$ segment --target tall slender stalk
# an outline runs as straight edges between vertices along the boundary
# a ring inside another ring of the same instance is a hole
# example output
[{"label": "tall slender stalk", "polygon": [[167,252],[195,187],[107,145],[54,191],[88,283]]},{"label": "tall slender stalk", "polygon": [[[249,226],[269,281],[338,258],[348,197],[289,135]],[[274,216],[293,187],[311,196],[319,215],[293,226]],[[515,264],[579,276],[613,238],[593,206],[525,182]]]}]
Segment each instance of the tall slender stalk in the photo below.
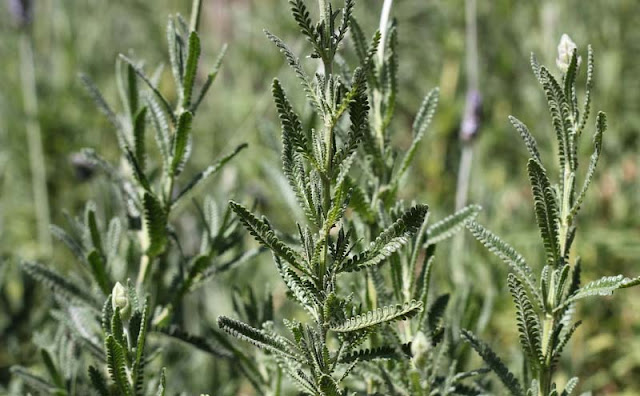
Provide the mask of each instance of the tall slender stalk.
[{"label": "tall slender stalk", "polygon": [[32,190],[34,202],[39,246],[43,254],[47,254],[51,249],[51,237],[49,232],[50,214],[46,178],[46,169],[40,125],[38,119],[38,105],[31,31],[26,27],[20,32],[20,72],[25,120],[32,184]]},{"label": "tall slender stalk", "polygon": [[[476,0],[466,0],[465,5],[466,26],[465,30],[466,48],[466,64],[467,92],[465,109],[460,128],[459,136],[462,143],[462,150],[459,164],[456,188],[455,207],[456,211],[461,209],[467,204],[473,160],[474,138],[477,134],[480,126],[478,114],[479,106],[479,75],[477,37],[477,7]],[[453,270],[453,280],[456,285],[464,284],[465,275],[460,256],[464,243],[464,234],[459,232],[454,239],[452,244],[451,257]]]}]

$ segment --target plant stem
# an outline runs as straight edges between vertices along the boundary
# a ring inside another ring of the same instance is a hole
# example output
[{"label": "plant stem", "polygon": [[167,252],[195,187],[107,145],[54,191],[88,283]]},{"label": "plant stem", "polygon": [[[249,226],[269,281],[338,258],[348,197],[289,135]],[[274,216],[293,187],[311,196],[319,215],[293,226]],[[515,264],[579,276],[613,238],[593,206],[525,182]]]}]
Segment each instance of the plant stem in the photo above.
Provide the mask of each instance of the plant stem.
[{"label": "plant stem", "polygon": [[[466,39],[466,50],[467,100],[464,118],[461,123],[460,136],[462,143],[462,151],[459,165],[456,189],[455,207],[456,211],[461,209],[467,204],[472,166],[473,150],[473,138],[477,131],[472,134],[465,133],[464,129],[465,125],[471,125],[466,118],[475,116],[471,107],[473,104],[470,99],[471,92],[477,92],[479,83],[477,39],[477,7],[476,0],[466,0],[465,5],[466,27],[465,35]],[[453,270],[453,283],[459,286],[463,284],[465,279],[464,268],[461,262],[460,252],[462,251],[464,243],[464,233],[457,233],[452,242],[451,259]]]},{"label": "plant stem", "polygon": [[327,4],[327,0],[318,0],[320,15],[320,20],[321,22],[325,22],[326,26],[328,26]]},{"label": "plant stem", "polygon": [[199,29],[201,12],[202,8],[202,0],[193,0],[192,7],[190,22],[190,30],[193,31],[197,32]]},{"label": "plant stem", "polygon": [[50,215],[46,179],[46,171],[40,125],[38,121],[38,106],[35,76],[35,71],[31,32],[25,29],[20,33],[20,69],[27,138],[35,209],[37,226],[38,239],[42,253],[47,254],[51,249],[51,239],[49,231]]},{"label": "plant stem", "polygon": [[[379,29],[381,37],[377,52],[378,56],[378,69],[381,68],[384,62],[384,53],[389,19],[393,2],[393,0],[385,0],[382,7],[379,25]],[[380,90],[376,89],[373,92],[373,104],[374,124],[374,128],[378,142],[380,151],[383,152],[384,148],[384,141],[383,118],[381,110],[382,102],[382,94]]]}]

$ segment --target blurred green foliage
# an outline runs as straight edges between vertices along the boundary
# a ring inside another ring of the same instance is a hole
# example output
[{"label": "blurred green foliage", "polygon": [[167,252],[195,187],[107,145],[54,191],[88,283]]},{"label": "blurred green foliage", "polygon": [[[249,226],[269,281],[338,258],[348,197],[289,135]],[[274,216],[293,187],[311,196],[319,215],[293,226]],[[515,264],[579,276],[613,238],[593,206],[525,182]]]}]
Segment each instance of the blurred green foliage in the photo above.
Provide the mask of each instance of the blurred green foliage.
[{"label": "blurred green foliage", "polygon": [[[593,108],[607,111],[609,128],[594,185],[579,220],[583,231],[575,247],[583,259],[586,280],[608,273],[638,274],[640,251],[640,66],[640,29],[638,0],[496,1],[478,1],[479,81],[483,100],[483,123],[475,144],[469,201],[484,206],[479,220],[514,245],[531,260],[539,259],[525,169],[526,156],[518,137],[507,121],[507,115],[516,113],[538,138],[543,157],[550,158],[554,140],[542,94],[529,70],[529,52],[535,52],[542,63],[553,64],[557,39],[566,31],[583,51],[590,43],[598,55]],[[21,30],[3,2],[0,6],[0,248],[0,392],[10,384],[8,367],[16,363],[27,365],[34,363],[31,329],[47,323],[47,301],[42,300],[45,294],[17,269],[17,258],[39,258],[23,114],[18,47],[20,34],[32,34],[40,112],[38,118],[42,129],[52,223],[62,223],[65,210],[76,216],[89,198],[108,209],[111,193],[101,176],[85,181],[78,177],[72,154],[84,147],[94,147],[112,162],[118,158],[115,135],[82,88],[77,76],[80,71],[89,74],[112,104],[117,101],[112,81],[116,54],[131,52],[153,64],[163,61],[166,48],[164,28],[167,14],[178,12],[188,16],[188,2],[172,0],[143,1],[45,0],[35,2],[32,24]],[[281,58],[261,32],[267,26],[299,51],[303,44],[285,0],[204,0],[202,29],[204,62],[211,65],[222,43],[230,44],[223,68],[193,127],[197,138],[190,170],[199,169],[245,140],[251,147],[218,178],[226,191],[206,191],[220,197],[253,197],[279,228],[291,224],[286,193],[279,175],[279,130],[269,88],[273,76],[294,85]],[[460,1],[397,0],[393,13],[399,24],[400,92],[393,137],[398,148],[409,147],[411,121],[424,94],[433,86],[441,87],[441,101],[431,131],[401,189],[403,195],[429,203],[437,219],[453,210],[460,145],[457,134],[465,98],[464,2]],[[640,291],[633,289],[597,304],[582,304],[580,316],[589,317],[570,345],[566,360],[560,363],[582,378],[581,389],[593,389],[596,394],[640,395]],[[184,375],[168,373],[172,388],[205,390],[222,379],[206,377],[216,364],[203,355],[168,350],[173,358],[185,360]],[[477,283],[475,293],[484,294],[483,286],[505,290],[506,269],[468,237],[465,267],[494,281]],[[290,310],[267,254],[234,274],[238,287],[251,283],[261,289],[273,284],[275,309]],[[513,306],[506,300],[495,302],[492,317],[483,337],[508,355],[517,340],[511,321]],[[216,315],[231,310],[229,293],[221,286],[205,292],[216,306],[197,308],[202,327],[214,326]],[[355,11],[366,32],[375,30],[382,0],[360,0]],[[63,264],[70,255],[56,244],[50,260]],[[445,266],[438,266],[439,289],[451,288]],[[170,88],[170,72],[166,67],[159,85]],[[194,220],[193,213],[181,217],[186,230]],[[447,248],[441,249],[439,258],[446,263]]]}]

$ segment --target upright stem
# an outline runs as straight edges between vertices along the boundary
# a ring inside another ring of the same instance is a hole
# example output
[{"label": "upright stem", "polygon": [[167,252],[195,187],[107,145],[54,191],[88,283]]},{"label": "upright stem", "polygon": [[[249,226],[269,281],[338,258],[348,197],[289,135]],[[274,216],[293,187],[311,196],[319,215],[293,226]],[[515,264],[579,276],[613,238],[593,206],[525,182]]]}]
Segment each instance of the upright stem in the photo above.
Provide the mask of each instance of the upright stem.
[{"label": "upright stem", "polygon": [[[467,204],[472,166],[473,150],[473,138],[477,131],[465,131],[466,128],[473,129],[472,117],[476,116],[472,94],[477,93],[479,85],[477,36],[477,7],[476,0],[466,0],[465,5],[466,27],[465,33],[466,43],[466,66],[467,88],[467,100],[464,117],[461,124],[460,135],[462,143],[462,151],[459,165],[456,191],[455,210],[460,210]],[[464,270],[460,262],[461,258],[460,253],[464,244],[464,233],[458,233],[454,238],[452,243],[451,258],[453,269],[453,280],[456,285],[462,285],[464,281]],[[475,120],[477,128],[479,120]]]},{"label": "upright stem", "polygon": [[473,149],[471,145],[465,144],[462,149],[461,157],[459,165],[459,169],[456,190],[456,194],[455,209],[458,210],[462,209],[467,203],[470,180],[471,169],[472,165]]},{"label": "upright stem", "polygon": [[393,3],[393,0],[384,0],[380,18],[379,26],[379,30],[381,35],[381,39],[378,48],[378,56],[379,64],[382,64],[384,60],[384,53],[387,31],[390,14]]},{"label": "upright stem", "polygon": [[48,253],[51,249],[51,239],[49,231],[50,215],[46,179],[46,171],[40,126],[38,120],[38,106],[32,43],[30,31],[25,28],[20,35],[20,70],[27,139],[30,165],[37,226],[38,240],[43,253]]},{"label": "upright stem", "polygon": [[328,25],[327,5],[327,0],[318,0],[320,15],[320,20]]},{"label": "upright stem", "polygon": [[[381,37],[377,52],[378,64],[378,68],[381,68],[384,62],[386,38],[391,10],[393,4],[393,0],[384,0],[379,23],[379,29]],[[373,91],[373,104],[374,124],[374,128],[378,142],[379,148],[382,152],[384,149],[384,140],[383,119],[381,110],[382,102],[382,93],[377,89]]]},{"label": "upright stem", "polygon": [[193,0],[192,7],[190,22],[190,30],[192,31],[196,31],[196,33],[199,29],[201,12],[202,8],[202,0]]}]

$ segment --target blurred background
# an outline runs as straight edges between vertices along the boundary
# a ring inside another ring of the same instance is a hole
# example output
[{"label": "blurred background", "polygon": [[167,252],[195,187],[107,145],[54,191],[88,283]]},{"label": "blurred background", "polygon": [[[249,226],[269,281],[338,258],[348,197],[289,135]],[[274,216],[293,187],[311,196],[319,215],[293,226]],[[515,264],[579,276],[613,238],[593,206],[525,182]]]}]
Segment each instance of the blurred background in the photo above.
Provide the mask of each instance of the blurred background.
[{"label": "blurred background", "polygon": [[[117,103],[114,74],[115,57],[121,52],[146,60],[148,65],[167,64],[165,27],[168,14],[188,15],[190,2],[171,0],[33,0],[32,13],[21,13],[17,6],[31,1],[2,0],[0,12],[0,390],[9,383],[9,365],[32,363],[31,327],[47,321],[47,301],[16,265],[18,258],[39,258],[63,267],[71,255],[41,232],[44,218],[55,224],[64,223],[64,213],[79,214],[88,199],[100,204],[110,199],[107,183],[73,155],[84,147],[94,147],[106,159],[118,161],[116,137],[79,82],[78,72],[88,73],[111,104]],[[483,99],[479,133],[472,144],[473,153],[468,200],[484,207],[478,220],[512,244],[532,262],[542,262],[526,172],[526,151],[506,117],[512,114],[527,124],[541,146],[543,160],[552,161],[555,141],[543,93],[529,68],[530,52],[554,71],[557,44],[562,33],[569,33],[585,60],[587,43],[593,45],[596,67],[592,109],[606,111],[609,125],[598,171],[581,214],[576,250],[583,259],[583,281],[618,272],[629,276],[640,274],[640,29],[640,4],[637,0],[495,1],[477,1],[478,89]],[[295,99],[297,85],[277,49],[263,36],[265,27],[282,38],[302,57],[309,49],[297,29],[285,0],[204,0],[202,25],[202,63],[212,65],[224,42],[230,46],[221,71],[194,125],[196,143],[190,166],[198,170],[240,142],[249,142],[249,149],[234,160],[209,193],[220,198],[256,199],[277,227],[291,226],[280,177],[279,127],[270,91],[271,78],[279,77]],[[401,189],[403,198],[429,203],[435,220],[454,210],[458,169],[462,146],[458,135],[469,79],[465,70],[465,1],[396,0],[392,12],[399,25],[400,55],[399,103],[392,126],[395,145],[401,150],[410,144],[411,123],[424,94],[437,85],[442,90],[439,108],[416,162]],[[595,394],[640,395],[640,291],[633,288],[606,299],[581,304],[579,317],[587,319],[572,341],[561,367],[581,377],[581,389],[593,389]],[[490,277],[491,282],[477,282],[478,295],[505,295],[506,268],[468,236],[463,257],[472,276]],[[483,338],[517,362],[517,338],[510,299],[498,298]],[[268,255],[235,273],[239,283],[267,285],[282,297],[283,291]],[[359,0],[354,13],[368,36],[374,34],[383,0]],[[439,248],[440,289],[450,288],[447,247]],[[163,93],[172,88],[170,71],[166,67],[159,84]],[[229,306],[223,284],[216,284],[211,295]],[[583,138],[581,150],[584,165],[591,153],[590,135]],[[344,50],[347,61],[354,59],[351,43]],[[213,326],[215,315],[201,319]],[[37,140],[41,139],[42,155],[38,155]],[[193,217],[183,216],[186,228]]]}]

